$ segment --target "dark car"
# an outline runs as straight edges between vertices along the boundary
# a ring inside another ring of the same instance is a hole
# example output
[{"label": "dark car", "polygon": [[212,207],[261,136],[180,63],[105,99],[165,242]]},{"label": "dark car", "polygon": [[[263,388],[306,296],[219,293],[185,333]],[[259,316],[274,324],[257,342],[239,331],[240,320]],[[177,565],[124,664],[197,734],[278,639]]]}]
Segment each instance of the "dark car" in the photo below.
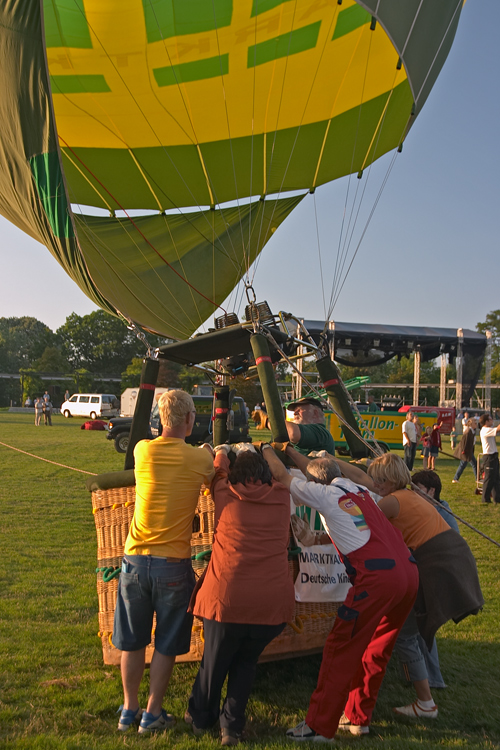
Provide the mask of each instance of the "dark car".
[{"label": "dark car", "polygon": [[[198,396],[192,396],[196,409],[196,418],[192,433],[186,440],[187,443],[194,445],[212,441],[213,427],[212,417],[213,401],[212,397]],[[120,453],[126,453],[132,421],[132,417],[118,417],[110,420],[108,426],[107,439],[114,440],[116,450]],[[234,425],[230,432],[230,442],[236,442],[247,441],[249,431],[247,413],[243,398],[235,397],[232,403],[232,409],[234,416]],[[157,437],[160,433],[161,428],[158,405],[156,404],[151,413],[148,437],[150,439]]]}]

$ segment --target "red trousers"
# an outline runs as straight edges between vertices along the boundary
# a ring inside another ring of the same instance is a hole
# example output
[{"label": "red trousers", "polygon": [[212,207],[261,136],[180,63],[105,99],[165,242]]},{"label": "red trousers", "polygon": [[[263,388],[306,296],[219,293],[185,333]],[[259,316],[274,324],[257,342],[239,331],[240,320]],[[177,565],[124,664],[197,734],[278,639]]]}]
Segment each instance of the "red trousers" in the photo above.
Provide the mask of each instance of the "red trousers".
[{"label": "red trousers", "polygon": [[306,723],[319,734],[329,738],[333,737],[337,729],[339,720],[344,710],[351,723],[365,726],[370,724],[377,697],[396,638],[414,603],[418,587],[418,572],[416,564],[409,560],[410,554],[408,550],[388,559],[388,545],[376,539],[370,539],[366,545],[348,556],[349,565],[355,569],[354,583],[338,613],[335,623],[326,641],[317,686],[311,698]]}]

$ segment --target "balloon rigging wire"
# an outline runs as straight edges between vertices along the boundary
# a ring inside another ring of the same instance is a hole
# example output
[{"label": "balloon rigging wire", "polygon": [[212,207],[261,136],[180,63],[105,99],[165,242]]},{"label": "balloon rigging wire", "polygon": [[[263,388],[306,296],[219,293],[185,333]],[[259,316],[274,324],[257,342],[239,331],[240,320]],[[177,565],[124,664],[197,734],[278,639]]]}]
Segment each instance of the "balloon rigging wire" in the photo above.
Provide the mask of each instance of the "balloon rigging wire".
[{"label": "balloon rigging wire", "polygon": [[[332,289],[331,299],[328,317],[330,317],[337,302],[360,246],[379,201],[395,162],[397,151],[392,159],[364,228],[360,239],[357,245],[352,258],[342,282],[339,281],[347,258],[347,253],[349,249],[353,238],[354,225],[347,246],[347,250],[344,255],[339,274]],[[454,20],[457,12],[460,7],[460,2],[458,2],[452,17],[424,81],[421,86],[419,93],[413,96],[416,104],[438,55],[441,48]],[[401,59],[403,57],[419,13],[422,6],[422,0],[421,1],[400,54]],[[385,120],[385,117],[389,100],[388,100],[383,114],[382,125]],[[382,127],[378,128],[377,145],[381,135]],[[390,94],[392,96],[395,84],[396,74]],[[364,191],[356,214],[356,218],[358,216]],[[347,236],[344,240],[344,249],[346,246]],[[405,126],[406,131],[411,115]],[[346,232],[349,233],[349,226]]]},{"label": "balloon rigging wire", "polygon": [[[330,318],[333,311],[332,302],[334,291],[338,283],[338,278],[341,272],[340,270],[345,249],[345,239],[343,243],[345,221],[346,217],[349,198],[350,187],[360,127],[361,117],[364,101],[364,97],[373,38],[373,31],[369,29],[369,43],[367,53],[359,106],[355,135],[351,157],[351,163],[350,170],[346,192],[346,195],[337,252],[328,312],[325,322]],[[358,181],[353,202],[354,207],[359,187],[359,183]],[[350,224],[352,217],[352,208],[351,210],[346,233],[348,233]],[[362,29],[359,36],[360,40],[364,30]]]},{"label": "balloon rigging wire", "polygon": [[[150,1],[151,10],[156,21],[158,31],[162,39],[165,51],[174,75],[179,92],[181,98],[195,138],[197,143],[198,140],[191,114],[187,105],[185,96],[181,88],[181,83],[178,78],[162,33],[161,27],[156,16],[152,2]],[[231,135],[230,131],[229,118],[223,74],[221,70],[221,80],[226,112],[226,116],[233,171],[233,175],[236,193],[237,193],[237,185],[234,158]],[[241,247],[243,252],[245,266],[248,269],[250,265],[246,258],[246,252],[243,234],[243,228],[239,195],[236,199],[238,209],[238,213],[242,243]],[[215,7],[212,3],[219,56],[221,60],[219,39]],[[238,262],[238,255],[234,247],[230,233],[228,236],[234,255],[235,261]],[[203,162],[203,169],[208,180],[210,180],[208,170]],[[250,214],[249,225],[251,228],[251,219],[252,205],[250,201],[249,208]],[[203,161],[202,155],[198,147],[198,155],[202,163]],[[209,191],[214,194],[213,185],[209,184]],[[223,220],[225,216],[219,206]],[[241,270],[238,271],[238,278],[240,278]],[[238,266],[241,269],[241,261]],[[214,200],[217,202],[216,195]]]},{"label": "balloon rigging wire", "polygon": [[76,158],[88,171],[91,175],[108,194],[124,213],[127,218],[146,242],[164,263],[187,285],[216,308],[219,308],[226,312],[223,308],[200,291],[185,278],[166,260],[139,228],[127,211],[119,202],[116,198],[105,186],[86,164],[85,164],[66,141],[59,135],[60,139]]},{"label": "balloon rigging wire", "polygon": [[[189,193],[193,197],[194,205],[196,205],[210,226],[210,224],[194,195],[189,185],[186,181],[164,145],[161,141],[141,107],[108,52],[97,34],[91,24],[88,24],[89,28],[95,36],[108,60],[125,87],[132,100],[136,105],[139,111],[158,142],[162,150],[165,154]],[[82,108],[76,105],[68,99],[76,107],[82,110],[88,116],[93,118],[102,126],[109,130],[113,135],[121,140],[127,148],[130,148],[123,137],[118,135],[115,131]],[[179,122],[164,105],[161,106],[164,110],[180,128],[194,145],[199,146],[189,135]],[[180,87],[179,81],[177,81],[178,89],[194,134],[196,135],[193,122]],[[163,40],[165,49],[170,62],[171,60],[162,35],[161,28],[158,23],[152,4],[150,0],[151,9],[156,21],[159,32]],[[178,205],[164,193],[163,189],[160,188],[162,192],[170,203],[176,208],[183,217],[185,216]],[[227,235],[234,255],[237,260],[237,255],[232,242],[231,236]],[[75,5],[80,13],[84,15],[82,8],[74,1]],[[206,174],[205,166],[202,163],[202,168]],[[202,161],[202,158],[198,148],[198,155]],[[209,186],[209,192],[213,193],[211,186]],[[174,66],[171,66],[173,69],[177,80]],[[156,183],[149,174],[151,181]],[[219,236],[217,240],[221,241]],[[159,101],[157,96],[154,97]],[[223,221],[224,218],[221,210]],[[215,196],[216,203],[218,201]],[[88,19],[85,21],[88,23]],[[225,248],[223,249],[227,252]],[[228,258],[230,257],[228,253]]]},{"label": "balloon rigging wire", "polygon": [[313,193],[313,200],[315,220],[316,232],[318,255],[319,266],[322,297],[325,320],[327,320],[326,303],[325,298],[324,281],[322,263],[320,238],[318,220],[316,200],[316,195],[317,194]]},{"label": "balloon rigging wire", "polygon": [[441,41],[426,75],[418,93],[415,97],[415,104],[417,105],[418,101],[426,83],[432,69],[439,55],[441,48],[444,43],[445,39],[458,12],[461,8],[463,4],[462,0],[456,0],[457,4],[454,12],[446,30],[445,35],[442,36]]},{"label": "balloon rigging wire", "polygon": [[[241,214],[240,199],[239,199],[233,148],[231,133],[230,121],[228,109],[227,98],[223,72],[221,65],[220,73],[220,77],[223,94],[225,112],[231,158],[233,176],[239,220],[243,255],[246,267],[248,267]],[[219,36],[219,32],[214,4],[214,0],[212,0],[212,4],[215,28],[215,33],[217,44],[217,49],[220,62],[221,60],[221,54]]]},{"label": "balloon rigging wire", "polygon": [[[292,145],[286,166],[278,192],[276,200],[268,224],[268,228],[272,223],[276,210],[278,201],[281,195],[286,177],[288,172],[298,139],[304,120],[307,109],[326,48],[334,22],[337,22],[338,4],[335,9],[327,31],[319,59],[314,72],[307,97],[304,106],[294,141]],[[294,15],[293,15],[291,31],[289,33],[289,42],[285,71],[283,75],[281,91],[275,130],[273,137],[273,144],[271,154],[271,158],[269,171],[271,170],[275,152],[274,148],[277,136],[279,120],[283,98],[286,76],[288,68],[288,62],[291,40],[291,36],[295,20],[297,2],[295,2]],[[254,265],[251,284],[253,283],[258,267],[260,259],[260,254]],[[263,211],[260,232],[262,232],[263,220],[264,213]],[[258,245],[260,244],[260,235]],[[264,195],[264,203],[266,198]]]},{"label": "balloon rigging wire", "polygon": [[332,304],[332,310],[338,300],[347,279],[349,273],[356,257],[369,225],[376,209],[395,162],[398,152],[396,151],[393,155],[391,162],[378,193],[375,201],[358,242],[347,270],[341,285],[337,292],[337,294]]},{"label": "balloon rigging wire", "polygon": [[[112,249],[103,243],[101,238],[92,229],[88,223],[86,215],[81,213],[82,221],[85,225],[89,241],[101,259],[109,269],[111,273],[108,278],[108,283],[113,286],[118,297],[119,289],[116,282],[117,272],[106,257],[99,249],[99,244],[104,245],[109,255],[119,264],[124,265],[120,257],[116,255]],[[153,315],[159,317],[156,307],[153,309],[139,299],[135,291],[120,277],[120,282],[134,298],[141,304]],[[152,266],[135,240],[124,225],[123,230],[129,236],[131,241],[143,256],[158,277],[158,274]],[[165,303],[148,287],[148,293],[150,297],[156,300],[160,308],[165,308]],[[174,319],[179,325],[183,325],[181,321],[173,311],[169,307],[168,312],[169,319]],[[159,277],[159,279],[169,295],[176,301],[176,296],[169,288],[165,281]],[[132,269],[128,269],[136,278],[139,285],[143,283],[138,274]],[[186,331],[179,328],[175,328],[181,336],[186,336]],[[190,321],[193,325],[195,321]],[[166,319],[163,322],[167,323]]]}]

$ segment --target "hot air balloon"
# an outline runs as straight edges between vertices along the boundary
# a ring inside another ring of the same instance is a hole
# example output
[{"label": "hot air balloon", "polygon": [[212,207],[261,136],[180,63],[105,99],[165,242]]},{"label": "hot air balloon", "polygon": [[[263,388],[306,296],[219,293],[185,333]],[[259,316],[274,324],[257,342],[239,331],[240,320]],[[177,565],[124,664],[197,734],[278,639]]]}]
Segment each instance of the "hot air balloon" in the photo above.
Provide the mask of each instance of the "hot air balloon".
[{"label": "hot air balloon", "polygon": [[[294,337],[249,293],[248,324],[240,324],[224,311],[222,330],[189,339],[245,276],[273,233],[308,192],[344,175],[360,173],[378,157],[400,147],[429,94],[450,49],[464,0],[159,0],[4,0],[0,6],[0,114],[0,213],[47,247],[88,297],[108,312],[122,316],[130,325],[181,341],[188,348],[166,348],[159,354],[185,362],[230,358],[221,372],[252,360],[260,377],[275,440],[288,440],[273,371],[273,362],[295,349]],[[119,569],[118,537],[135,497],[134,486],[120,477],[93,478],[96,523],[106,523],[105,507],[119,515],[111,535],[114,544],[102,552],[101,563],[113,577]],[[133,444],[146,433],[158,361],[146,359],[126,461],[131,468]],[[335,366],[320,344],[316,349],[317,367],[333,406],[342,411],[358,440],[359,455],[365,448],[349,406],[342,403],[342,389]],[[223,442],[231,398],[228,386],[220,382],[214,409],[216,442]],[[109,651],[108,610],[101,608],[103,651]],[[329,629],[334,613],[319,612]],[[325,633],[316,636],[315,647],[322,645]]]},{"label": "hot air balloon", "polygon": [[219,306],[248,270],[276,229],[309,191],[349,173],[359,173],[383,154],[401,145],[424,103],[451,47],[463,0],[247,0],[8,0],[0,8],[0,45],[2,80],[0,147],[0,213],[48,248],[76,283],[96,304],[136,325],[174,339],[187,339]]}]

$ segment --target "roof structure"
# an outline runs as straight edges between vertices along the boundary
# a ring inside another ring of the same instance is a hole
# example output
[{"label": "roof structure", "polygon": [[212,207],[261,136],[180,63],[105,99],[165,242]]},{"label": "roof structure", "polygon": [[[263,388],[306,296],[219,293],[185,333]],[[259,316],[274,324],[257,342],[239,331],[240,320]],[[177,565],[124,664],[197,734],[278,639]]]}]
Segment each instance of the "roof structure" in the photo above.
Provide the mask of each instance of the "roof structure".
[{"label": "roof structure", "polygon": [[[356,323],[333,321],[327,324],[328,337],[336,361],[351,366],[375,366],[394,357],[408,356],[419,349],[422,361],[430,361],[445,353],[449,354],[451,360],[457,356],[458,338],[458,329],[435,327],[426,327]],[[482,361],[487,343],[486,335],[468,329],[461,329],[463,336],[463,352],[466,357],[471,356]],[[325,321],[305,320],[304,325],[314,338],[318,338],[325,327]]]}]

